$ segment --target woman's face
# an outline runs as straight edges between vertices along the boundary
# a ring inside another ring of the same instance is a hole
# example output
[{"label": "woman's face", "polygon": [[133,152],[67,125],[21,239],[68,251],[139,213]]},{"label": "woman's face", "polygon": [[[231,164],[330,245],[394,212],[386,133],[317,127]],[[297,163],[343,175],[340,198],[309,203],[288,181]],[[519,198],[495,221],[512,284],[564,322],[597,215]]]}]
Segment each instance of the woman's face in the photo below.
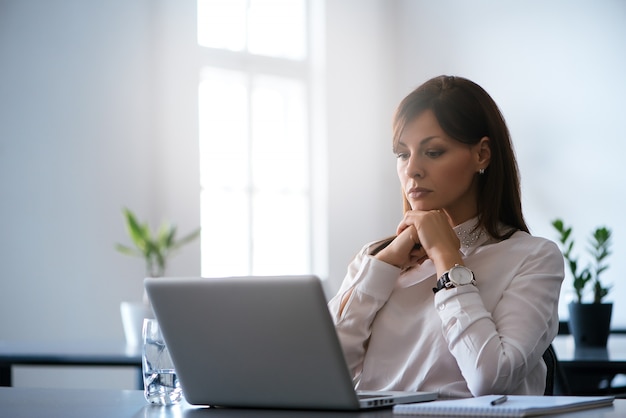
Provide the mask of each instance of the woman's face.
[{"label": "woman's face", "polygon": [[395,149],[397,157],[397,171],[405,196],[413,210],[426,210],[443,209],[455,225],[459,224],[477,215],[477,178],[479,169],[487,167],[490,154],[488,137],[484,137],[475,145],[465,144],[451,138],[442,129],[432,111],[426,110],[406,125]]}]

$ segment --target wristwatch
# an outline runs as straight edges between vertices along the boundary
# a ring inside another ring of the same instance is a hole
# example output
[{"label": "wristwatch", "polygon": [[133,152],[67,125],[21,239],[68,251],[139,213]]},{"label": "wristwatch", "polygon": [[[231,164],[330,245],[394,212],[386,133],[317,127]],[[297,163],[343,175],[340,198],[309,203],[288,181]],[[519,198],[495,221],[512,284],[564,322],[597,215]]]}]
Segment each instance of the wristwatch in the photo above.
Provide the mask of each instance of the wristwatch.
[{"label": "wristwatch", "polygon": [[475,285],[476,281],[473,272],[467,267],[457,264],[446,272],[439,278],[437,282],[437,286],[433,288],[433,292],[436,293],[444,288],[448,289],[459,286],[470,285],[470,284]]}]

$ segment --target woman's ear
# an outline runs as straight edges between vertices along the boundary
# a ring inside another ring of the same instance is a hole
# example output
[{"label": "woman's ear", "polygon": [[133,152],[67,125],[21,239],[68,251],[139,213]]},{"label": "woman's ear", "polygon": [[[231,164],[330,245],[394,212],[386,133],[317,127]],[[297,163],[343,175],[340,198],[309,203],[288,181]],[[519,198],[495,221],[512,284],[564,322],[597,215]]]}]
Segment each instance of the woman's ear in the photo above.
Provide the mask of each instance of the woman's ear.
[{"label": "woman's ear", "polygon": [[490,141],[489,137],[485,136],[479,141],[477,149],[477,160],[480,170],[484,170],[489,166],[491,155]]}]

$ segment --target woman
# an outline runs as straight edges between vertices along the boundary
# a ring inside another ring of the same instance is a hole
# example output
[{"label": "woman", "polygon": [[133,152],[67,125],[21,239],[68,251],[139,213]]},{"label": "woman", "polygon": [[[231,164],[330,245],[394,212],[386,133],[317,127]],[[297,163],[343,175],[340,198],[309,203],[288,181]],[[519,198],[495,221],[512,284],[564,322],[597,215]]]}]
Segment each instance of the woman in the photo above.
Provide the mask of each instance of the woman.
[{"label": "woman", "polygon": [[479,85],[459,77],[440,76],[430,80],[408,95],[400,104],[394,117],[393,150],[397,157],[397,172],[403,190],[405,213],[393,238],[366,245],[349,266],[347,275],[338,294],[328,303],[357,389],[438,391],[441,397],[466,397],[493,394],[542,395],[545,387],[546,369],[542,355],[558,332],[557,309],[561,283],[564,276],[562,255],[554,242],[530,235],[522,215],[518,170],[507,127],[497,105]]}]

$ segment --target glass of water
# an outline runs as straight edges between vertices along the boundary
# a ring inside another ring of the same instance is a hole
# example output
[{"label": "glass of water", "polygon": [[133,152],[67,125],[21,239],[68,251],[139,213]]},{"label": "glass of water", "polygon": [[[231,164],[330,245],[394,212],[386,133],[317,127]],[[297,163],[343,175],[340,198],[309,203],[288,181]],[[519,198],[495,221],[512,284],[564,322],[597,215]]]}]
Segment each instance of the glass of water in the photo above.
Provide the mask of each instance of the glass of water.
[{"label": "glass of water", "polygon": [[144,387],[144,394],[147,401],[152,404],[159,405],[171,405],[179,403],[182,398],[182,390],[180,386],[174,366],[162,336],[158,323],[155,319],[144,319],[143,327],[142,363]]}]

